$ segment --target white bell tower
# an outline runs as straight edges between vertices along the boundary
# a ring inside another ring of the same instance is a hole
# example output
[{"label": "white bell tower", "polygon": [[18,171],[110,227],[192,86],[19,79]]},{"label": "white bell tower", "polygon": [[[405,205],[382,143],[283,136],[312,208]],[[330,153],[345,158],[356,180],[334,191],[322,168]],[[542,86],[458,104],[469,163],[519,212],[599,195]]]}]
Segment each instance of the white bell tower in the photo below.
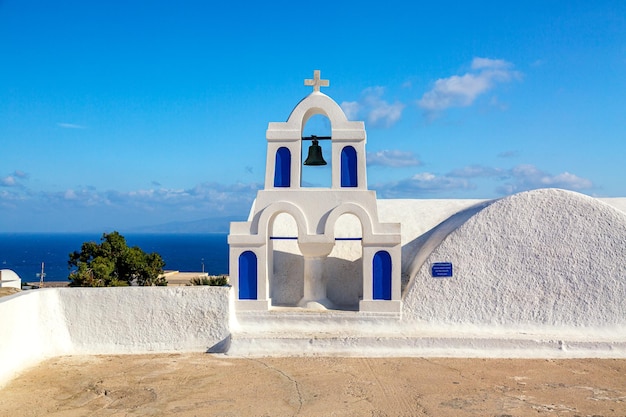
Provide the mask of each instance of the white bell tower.
[{"label": "white bell tower", "polygon": [[[342,309],[346,307],[335,300],[345,300],[338,286],[329,294],[329,282],[342,274],[342,270],[334,270],[327,257],[341,238],[336,236],[336,226],[340,215],[351,214],[357,218],[361,227],[361,236],[349,239],[361,242],[360,268],[356,269],[362,280],[362,293],[357,305],[358,311],[401,312],[401,244],[399,223],[379,223],[375,191],[368,190],[366,171],[366,134],[363,122],[348,121],[341,107],[332,99],[319,91],[321,87],[329,85],[329,81],[320,78],[320,70],[315,70],[313,79],[305,79],[305,85],[313,87],[313,91],[295,106],[286,122],[270,122],[266,132],[267,146],[265,188],[259,191],[248,222],[232,222],[228,239],[230,250],[230,280],[234,288],[237,310],[267,310],[273,307],[271,294],[276,292],[274,277],[274,243],[283,240],[296,240],[302,259],[294,260],[287,282],[292,296],[291,306],[309,309]],[[331,126],[331,137],[319,139],[331,141],[332,184],[330,188],[307,188],[301,186],[302,172],[302,141],[312,138],[303,138],[303,128],[313,115],[323,115],[329,119]],[[274,222],[282,212],[293,217],[296,231],[287,236],[273,236]]]}]

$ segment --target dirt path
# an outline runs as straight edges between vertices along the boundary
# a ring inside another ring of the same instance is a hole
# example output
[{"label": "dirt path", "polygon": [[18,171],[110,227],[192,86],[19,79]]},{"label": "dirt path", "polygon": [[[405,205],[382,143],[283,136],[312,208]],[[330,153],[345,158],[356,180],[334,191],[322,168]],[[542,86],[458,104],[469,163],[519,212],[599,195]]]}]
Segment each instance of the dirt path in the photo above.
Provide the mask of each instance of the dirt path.
[{"label": "dirt path", "polygon": [[321,416],[605,416],[626,416],[626,360],[503,360],[499,359],[347,358],[276,358],[242,359],[204,354],[93,356],[54,358],[25,373],[0,391],[0,416]]}]

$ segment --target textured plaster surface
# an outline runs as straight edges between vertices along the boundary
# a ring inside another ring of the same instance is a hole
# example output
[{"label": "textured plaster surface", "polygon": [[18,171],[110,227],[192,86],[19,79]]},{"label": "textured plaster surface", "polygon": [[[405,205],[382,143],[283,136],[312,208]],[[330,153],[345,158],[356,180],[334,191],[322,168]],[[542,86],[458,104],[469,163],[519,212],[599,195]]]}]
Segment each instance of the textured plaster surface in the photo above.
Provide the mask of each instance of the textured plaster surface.
[{"label": "textured plaster surface", "polygon": [[626,198],[599,198],[598,200],[603,202],[621,211],[626,213]]},{"label": "textured plaster surface", "polygon": [[0,329],[0,385],[17,372],[25,367],[33,365],[45,358],[59,355],[137,353],[179,351],[207,351],[229,337],[229,287],[132,287],[128,288],[56,288],[27,291],[0,299],[0,316],[3,320]]},{"label": "textured plaster surface", "polygon": [[208,350],[212,346],[228,336],[228,288],[192,287],[150,288],[133,287],[108,289],[96,288],[70,289],[59,293],[61,305],[68,320],[67,325],[68,336],[75,351],[81,353],[121,353],[128,352]]},{"label": "textured plaster surface", "polygon": [[21,288],[21,280],[19,276],[13,271],[8,269],[2,269],[0,272],[0,287]]},{"label": "textured plaster surface", "polygon": [[[626,327],[626,214],[600,201],[577,193],[552,189],[543,189],[517,194],[494,202],[476,213],[449,233],[436,248],[422,248],[428,252],[417,254],[425,260],[409,284],[404,299],[404,319],[429,324],[506,327],[513,326],[519,329],[539,326],[595,333],[605,329],[607,335],[618,336],[611,331]],[[453,278],[432,278],[429,267],[435,262],[452,262],[455,272]]]},{"label": "textured plaster surface", "polygon": [[[423,289],[413,288],[412,297],[417,297],[415,291],[425,291],[427,296],[423,301],[419,301],[417,310],[433,310],[419,318],[413,314],[415,298],[404,298],[405,314],[413,319],[430,320],[436,317],[440,308],[426,303],[431,299],[439,303],[444,302],[444,295],[435,293],[443,281],[430,278],[430,263],[435,262],[453,262],[456,277],[449,281],[452,287],[464,262],[469,263],[472,271],[491,271],[497,281],[485,291],[492,293],[498,288],[525,292],[546,271],[546,280],[558,279],[568,283],[563,274],[573,274],[595,280],[590,295],[613,291],[611,284],[624,285],[626,274],[606,275],[607,270],[623,270],[625,260],[615,246],[621,243],[622,253],[626,252],[623,241],[626,210],[626,198],[595,199],[576,193],[552,189],[542,189],[499,200],[439,200],[381,199],[377,201],[380,222],[401,223],[403,289],[407,286],[410,277],[419,276],[428,283]],[[359,242],[344,241],[337,244],[325,266],[329,298],[341,305],[350,305],[362,292],[360,261],[362,250]],[[302,259],[296,241],[274,241],[275,258],[272,300],[279,305],[294,304],[302,293]],[[351,237],[360,236],[360,224],[354,216],[344,215],[336,225],[337,237]],[[292,217],[281,213],[274,223],[273,235],[294,237],[298,230]],[[456,318],[446,317],[442,311],[437,323],[463,323],[461,312]],[[459,254],[460,258],[440,256],[438,260],[434,258],[439,247]],[[480,323],[501,323],[496,315],[489,315],[489,319],[483,319]],[[473,260],[474,253],[490,249],[490,254]],[[533,255],[530,259],[514,249],[518,244],[526,255],[531,250]],[[466,318],[478,316],[479,312],[467,311]],[[471,232],[460,228],[466,224],[474,225]],[[581,257],[587,260],[588,272],[584,271]],[[543,285],[558,286],[558,282],[545,281]],[[603,221],[596,217],[608,215],[612,220]],[[531,280],[522,285],[521,275]],[[489,312],[493,305],[480,307]],[[532,323],[543,323],[539,316]],[[484,288],[491,285],[479,280]],[[592,262],[597,253],[603,256]],[[512,316],[506,323],[518,320]],[[516,253],[512,257],[505,250]],[[571,282],[572,287],[582,285]],[[464,230],[463,236],[455,236]],[[489,211],[484,209],[495,204]],[[581,292],[577,297],[586,297]],[[473,303],[488,301],[482,299]]]},{"label": "textured plaster surface", "polygon": [[[412,278],[405,289],[402,314],[365,314],[355,311],[315,312],[292,309],[277,309],[263,313],[239,314],[229,354],[240,356],[294,355],[514,357],[534,358],[617,357],[626,357],[626,262],[626,212],[620,211],[625,199],[600,200],[564,190],[544,189],[519,194],[498,200],[378,200],[381,221],[402,223],[403,263],[403,274]],[[432,278],[429,270],[433,262],[451,262],[455,271],[452,278]],[[354,232],[354,226],[348,218],[336,229],[347,236]],[[354,247],[341,255],[353,260],[358,255],[358,249]],[[332,276],[343,272],[328,264],[326,273]],[[277,222],[274,228],[289,227],[289,222]]]}]

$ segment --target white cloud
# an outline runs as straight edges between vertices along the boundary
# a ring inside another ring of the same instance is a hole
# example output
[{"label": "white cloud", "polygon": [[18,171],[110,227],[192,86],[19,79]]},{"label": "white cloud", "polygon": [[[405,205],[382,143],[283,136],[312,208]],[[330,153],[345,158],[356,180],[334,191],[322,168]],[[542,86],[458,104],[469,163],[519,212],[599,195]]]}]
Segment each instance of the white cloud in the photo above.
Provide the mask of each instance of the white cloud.
[{"label": "white cloud", "polygon": [[424,195],[442,193],[448,195],[452,192],[477,189],[477,185],[471,180],[480,178],[483,185],[485,180],[491,181],[495,192],[506,195],[528,190],[540,188],[559,188],[577,191],[588,190],[594,187],[592,181],[568,172],[553,175],[539,169],[532,165],[527,164],[508,169],[475,165],[453,170],[443,176],[429,172],[419,173],[400,181],[378,184],[374,187],[384,198],[418,198]]},{"label": "white cloud", "polygon": [[496,176],[503,175],[504,171],[499,168],[487,167],[479,165],[474,165],[470,166],[467,166],[463,168],[454,170],[447,175],[453,177],[465,178],[488,177],[492,177]]},{"label": "white cloud", "polygon": [[262,188],[261,184],[252,183],[248,184],[238,183],[229,185],[214,183],[202,183],[188,189],[156,188],[135,190],[127,192],[109,191],[100,194],[102,201],[115,206],[128,206],[152,211],[162,209],[167,210],[176,209],[186,211],[194,211],[210,213],[235,213],[239,212],[247,213],[258,189]]},{"label": "white cloud", "polygon": [[[22,193],[12,190],[0,189],[0,209],[15,210],[20,210],[19,204],[24,201],[27,200],[27,196]],[[2,222],[2,214],[0,214],[0,225]]]},{"label": "white cloud", "polygon": [[465,179],[452,177],[445,175],[442,176],[427,172],[416,174],[409,178],[396,182],[384,184],[379,184],[376,188],[378,193],[385,198],[417,198],[424,195],[431,194],[444,191],[473,189],[474,187],[470,182]]},{"label": "white cloud", "polygon": [[28,178],[28,174],[19,170],[17,170],[12,173],[0,179],[0,186],[9,187],[21,187],[19,180],[26,179]]},{"label": "white cloud", "polygon": [[72,189],[68,189],[63,192],[44,192],[40,194],[42,200],[49,204],[51,209],[61,207],[67,208],[82,207],[89,207],[100,206],[109,204],[104,196],[92,187],[86,187],[88,188]]},{"label": "white cloud", "polygon": [[15,186],[17,185],[17,181],[15,177],[13,175],[9,175],[3,178],[0,178],[0,186],[10,187]]},{"label": "white cloud", "polygon": [[64,123],[61,122],[57,123],[58,128],[59,127],[69,129],[86,129],[86,127],[78,124],[68,123]]},{"label": "white cloud", "polygon": [[363,91],[359,101],[342,102],[341,106],[349,120],[354,120],[360,117],[364,117],[369,125],[380,127],[389,127],[396,123],[400,118],[405,105],[397,101],[392,104],[382,98],[386,89],[382,87],[370,87]]},{"label": "white cloud", "polygon": [[585,189],[591,188],[593,184],[590,180],[583,178],[577,176],[568,172],[564,172],[555,176],[544,176],[542,179],[543,183],[549,186],[557,186],[563,188],[567,188],[576,190]]},{"label": "white cloud", "polygon": [[67,200],[76,200],[77,198],[77,196],[74,190],[70,189],[69,189],[65,191],[64,195],[64,199]]},{"label": "white cloud", "polygon": [[509,171],[510,181],[497,189],[500,193],[508,194],[538,188],[560,188],[577,191],[593,188],[593,183],[589,179],[583,178],[571,173],[567,172],[560,173],[556,175],[552,175],[541,170],[532,165],[524,164],[515,167]]},{"label": "white cloud", "polygon": [[471,105],[477,96],[487,90],[490,86],[488,79],[471,74],[466,74],[462,76],[452,76],[448,78],[437,80],[433,89],[425,93],[418,103],[420,107],[429,110],[442,110],[451,107],[462,107]]},{"label": "white cloud", "polygon": [[466,107],[472,105],[477,98],[494,88],[498,83],[505,83],[521,76],[519,72],[513,70],[511,63],[498,59],[480,58],[473,58],[471,66],[472,71],[462,75],[454,75],[447,78],[438,79],[431,90],[426,92],[418,102],[418,106],[430,113],[441,111],[453,107]]},{"label": "white cloud", "polygon": [[510,169],[506,169],[478,166],[469,166],[464,168],[451,171],[447,176],[462,178],[467,178],[488,177],[495,178],[499,181],[505,181],[505,183],[497,187],[497,191],[502,194],[509,194],[539,188],[559,188],[579,191],[593,188],[593,183],[589,180],[568,172],[565,172],[553,175],[539,169],[533,165],[529,164],[521,164]]},{"label": "white cloud", "polygon": [[416,174],[407,181],[407,184],[416,189],[431,191],[437,190],[464,189],[473,188],[468,181],[447,176],[440,176],[428,172]]},{"label": "white cloud", "polygon": [[349,102],[345,101],[341,103],[341,107],[345,114],[349,121],[350,120],[356,120],[358,117],[359,111],[361,107],[359,103],[355,101]]},{"label": "white cloud", "polygon": [[500,59],[493,59],[476,57],[472,60],[471,69],[482,69],[486,68],[491,69],[499,69],[512,67],[512,64],[504,60]]},{"label": "white cloud", "polygon": [[[90,186],[69,188],[63,191],[46,191],[34,192],[24,187],[13,187],[12,191],[0,191],[5,199],[24,201],[34,208],[39,207],[46,210],[68,210],[68,214],[72,209],[97,206],[104,208],[108,207],[124,210],[137,210],[173,212],[177,210],[195,211],[209,213],[216,211],[227,213],[247,213],[258,189],[262,189],[262,184],[252,183],[223,184],[213,183],[201,183],[191,188],[181,189],[158,187],[125,191],[110,190],[102,191]],[[2,182],[12,182],[3,178]]]},{"label": "white cloud", "polygon": [[420,166],[422,163],[414,153],[409,151],[391,150],[384,150],[380,151],[367,153],[367,164],[371,166],[378,165],[382,166],[397,167]]}]

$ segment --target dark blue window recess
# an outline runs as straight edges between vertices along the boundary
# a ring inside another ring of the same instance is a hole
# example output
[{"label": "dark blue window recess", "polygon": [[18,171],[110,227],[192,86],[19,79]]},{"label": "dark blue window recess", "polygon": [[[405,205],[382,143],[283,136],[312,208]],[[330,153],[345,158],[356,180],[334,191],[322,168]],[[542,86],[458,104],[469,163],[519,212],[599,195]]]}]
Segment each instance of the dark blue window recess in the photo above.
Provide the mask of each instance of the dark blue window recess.
[{"label": "dark blue window recess", "polygon": [[239,299],[250,299],[254,300],[257,299],[257,256],[251,251],[245,251],[239,257]]},{"label": "dark blue window recess", "polygon": [[389,253],[385,251],[379,251],[374,255],[373,262],[373,300],[391,300],[391,284],[392,266],[391,257]]},{"label": "dark blue window recess", "polygon": [[351,146],[347,146],[342,149],[341,154],[341,187],[358,187],[357,172],[357,157],[356,150]]},{"label": "dark blue window recess", "polygon": [[280,147],[276,153],[275,168],[274,187],[290,187],[291,159],[291,154],[289,149],[285,147]]}]

